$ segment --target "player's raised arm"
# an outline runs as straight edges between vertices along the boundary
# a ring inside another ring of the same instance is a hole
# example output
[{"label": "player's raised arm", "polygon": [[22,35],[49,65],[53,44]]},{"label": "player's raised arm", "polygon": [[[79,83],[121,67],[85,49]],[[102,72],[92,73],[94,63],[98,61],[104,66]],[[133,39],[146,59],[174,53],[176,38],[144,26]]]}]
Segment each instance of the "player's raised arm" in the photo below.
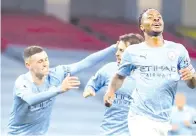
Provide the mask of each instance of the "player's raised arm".
[{"label": "player's raised arm", "polygon": [[180,69],[181,79],[185,81],[186,82],[188,87],[194,89],[196,86],[196,72],[193,66],[192,66],[190,58],[188,52],[184,46],[182,45],[181,44],[182,50],[181,48],[181,52],[178,63],[178,68]]},{"label": "player's raised arm", "polygon": [[82,60],[76,63],[70,65],[71,75],[72,73],[72,75],[77,73],[87,68],[89,68],[95,65],[103,60],[108,56],[115,53],[116,48],[116,44],[114,44],[109,47],[100,51],[94,53],[88,56]]},{"label": "player's raised arm", "polygon": [[[72,75],[74,75],[79,72],[87,68],[93,67],[95,65],[103,60],[108,56],[115,53],[116,48],[116,44],[114,44],[109,47],[100,51],[94,53],[88,56],[82,60],[78,62],[72,64],[66,65],[59,65],[56,67],[51,69],[50,72],[51,77],[54,77],[50,79],[53,82],[62,82],[65,77],[66,77],[68,73]],[[59,81],[56,81],[57,80]]]}]

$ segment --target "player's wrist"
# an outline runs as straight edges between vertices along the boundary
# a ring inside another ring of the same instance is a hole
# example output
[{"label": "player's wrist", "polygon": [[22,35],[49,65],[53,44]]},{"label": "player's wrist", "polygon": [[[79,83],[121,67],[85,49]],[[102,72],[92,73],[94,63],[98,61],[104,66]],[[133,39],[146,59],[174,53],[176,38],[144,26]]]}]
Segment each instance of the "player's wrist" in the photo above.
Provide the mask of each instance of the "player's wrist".
[{"label": "player's wrist", "polygon": [[68,90],[64,90],[61,85],[57,87],[57,93],[60,94]]},{"label": "player's wrist", "polygon": [[96,93],[96,91],[94,87],[92,86],[88,86],[87,89],[90,93],[91,92]]},{"label": "player's wrist", "polygon": [[115,92],[115,90],[113,89],[109,89],[107,92],[107,94],[114,94]]},{"label": "player's wrist", "polygon": [[57,95],[61,93],[62,93],[61,88],[60,86],[56,87],[58,86],[51,86],[48,91],[56,93]]}]

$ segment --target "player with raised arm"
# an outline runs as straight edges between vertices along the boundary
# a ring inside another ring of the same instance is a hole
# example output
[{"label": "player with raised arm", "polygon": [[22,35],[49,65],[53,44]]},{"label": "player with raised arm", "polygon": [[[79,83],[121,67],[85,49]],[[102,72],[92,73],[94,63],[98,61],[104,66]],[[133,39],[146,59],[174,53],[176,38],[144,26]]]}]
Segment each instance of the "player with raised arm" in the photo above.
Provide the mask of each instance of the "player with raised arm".
[{"label": "player with raised arm", "polygon": [[71,89],[78,88],[80,84],[80,82],[78,78],[74,76],[77,73],[83,70],[83,69],[88,68],[93,66],[105,58],[109,55],[115,52],[116,49],[116,45],[113,45],[105,49],[90,55],[84,59],[76,63],[68,65],[60,65],[54,68],[50,69],[49,66],[49,61],[47,53],[43,49],[42,47],[38,46],[30,46],[24,49],[24,57],[25,65],[29,71],[25,74],[20,75],[16,80],[14,87],[13,98],[13,104],[12,109],[9,120],[8,129],[8,135],[45,135],[49,127],[50,121],[50,117],[52,110],[53,104],[56,96],[65,92]]}]

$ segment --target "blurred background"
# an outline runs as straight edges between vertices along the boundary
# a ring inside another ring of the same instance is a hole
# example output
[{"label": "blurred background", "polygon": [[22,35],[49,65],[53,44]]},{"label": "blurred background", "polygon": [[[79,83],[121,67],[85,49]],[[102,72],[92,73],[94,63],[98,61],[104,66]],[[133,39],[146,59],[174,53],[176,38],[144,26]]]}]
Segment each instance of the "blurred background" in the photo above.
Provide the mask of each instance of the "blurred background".
[{"label": "blurred background", "polygon": [[[27,71],[23,63],[22,57],[23,49],[29,45],[36,44],[44,47],[48,53],[51,65],[51,67],[61,64],[70,64],[78,61],[84,58],[89,54],[109,46],[117,41],[119,36],[126,33],[139,33],[138,24],[138,16],[145,8],[154,8],[160,11],[165,22],[164,38],[170,40],[181,43],[188,49],[193,64],[196,69],[196,7],[196,0],[1,0],[1,82],[1,131],[3,136],[6,132],[6,128],[8,121],[9,113],[12,103],[12,89],[16,78]],[[78,74],[82,83],[80,90],[74,90],[66,93],[58,97],[53,110],[49,134],[54,135],[96,135],[99,131],[99,126],[104,113],[103,97],[104,91],[100,92],[96,97],[85,99],[82,96],[83,89],[90,76],[91,76],[102,66],[110,61],[115,61],[114,56],[110,56],[101,63]],[[179,83],[178,92],[183,92],[187,99],[187,104],[196,109],[196,92],[186,87],[185,83]]]}]

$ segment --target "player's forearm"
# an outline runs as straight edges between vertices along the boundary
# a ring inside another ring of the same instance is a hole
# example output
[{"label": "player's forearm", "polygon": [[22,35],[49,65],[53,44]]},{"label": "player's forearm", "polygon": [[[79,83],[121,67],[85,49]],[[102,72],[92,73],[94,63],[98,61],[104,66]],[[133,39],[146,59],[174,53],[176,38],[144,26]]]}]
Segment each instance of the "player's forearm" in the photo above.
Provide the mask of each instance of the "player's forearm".
[{"label": "player's forearm", "polygon": [[[100,89],[100,84],[99,80],[95,80],[95,79],[91,78],[88,82],[85,87],[85,91],[86,90],[88,89],[93,91],[96,92]],[[100,78],[96,77],[96,79],[98,79]]]},{"label": "player's forearm", "polygon": [[117,74],[116,73],[112,80],[109,86],[109,91],[110,91],[114,93],[121,87],[124,81],[125,77],[121,76]]},{"label": "player's forearm", "polygon": [[83,70],[87,68],[89,68],[95,65],[103,60],[108,56],[115,53],[116,47],[116,45],[113,45],[107,48],[92,54],[87,57],[79,62],[74,64],[75,65],[72,65],[71,69],[71,73],[74,74]]},{"label": "player's forearm", "polygon": [[194,73],[193,78],[189,80],[186,82],[188,87],[193,89],[196,88],[196,73]]},{"label": "player's forearm", "polygon": [[87,85],[84,90],[85,91],[90,91],[97,92],[99,90],[94,89],[96,88],[90,85]]},{"label": "player's forearm", "polygon": [[51,98],[56,96],[61,93],[60,88],[58,87],[51,87],[48,91],[42,92],[35,94],[29,94],[29,95],[27,94],[22,97],[22,99],[28,103],[30,105],[34,105],[45,101]]}]

